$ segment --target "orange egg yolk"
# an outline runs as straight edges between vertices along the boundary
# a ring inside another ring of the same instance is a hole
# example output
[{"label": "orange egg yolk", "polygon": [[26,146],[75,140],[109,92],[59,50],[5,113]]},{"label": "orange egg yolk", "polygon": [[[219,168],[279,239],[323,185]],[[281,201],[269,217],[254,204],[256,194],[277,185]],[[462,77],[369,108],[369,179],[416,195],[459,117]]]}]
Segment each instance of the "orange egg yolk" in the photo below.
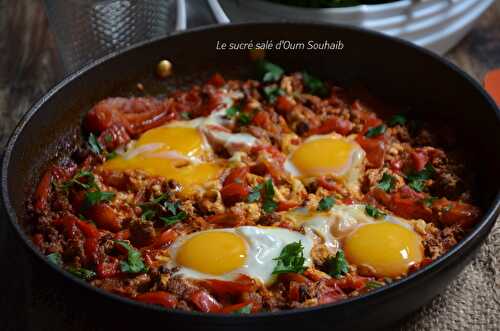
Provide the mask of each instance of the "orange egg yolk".
[{"label": "orange egg yolk", "polygon": [[375,271],[377,276],[395,277],[404,275],[408,272],[408,268],[413,264],[418,263],[423,259],[423,249],[421,237],[414,232],[408,229],[403,226],[387,222],[380,222],[361,226],[349,236],[346,239],[344,243],[344,249],[347,260],[352,264],[357,265],[366,265],[372,267]]},{"label": "orange egg yolk", "polygon": [[320,139],[313,139],[305,142],[298,147],[294,152],[291,158],[291,161],[301,174],[307,176],[314,176],[330,174],[334,174],[341,175],[349,168],[353,153],[354,143],[342,138],[322,138]]},{"label": "orange egg yolk", "polygon": [[247,256],[247,246],[245,240],[236,234],[225,231],[209,231],[195,235],[182,244],[176,256],[176,260],[177,264],[193,269],[199,272],[214,275],[221,275],[225,273],[230,272],[243,266]]},{"label": "orange egg yolk", "polygon": [[139,138],[131,149],[126,153],[130,155],[119,156],[106,162],[103,166],[104,169],[117,170],[135,170],[140,169],[152,175],[156,175],[174,180],[182,186],[184,195],[192,193],[195,188],[209,181],[217,179],[223,169],[216,163],[192,163],[189,158],[202,156],[205,152],[203,149],[203,138],[200,132],[196,128],[186,127],[161,127],[147,131]]}]

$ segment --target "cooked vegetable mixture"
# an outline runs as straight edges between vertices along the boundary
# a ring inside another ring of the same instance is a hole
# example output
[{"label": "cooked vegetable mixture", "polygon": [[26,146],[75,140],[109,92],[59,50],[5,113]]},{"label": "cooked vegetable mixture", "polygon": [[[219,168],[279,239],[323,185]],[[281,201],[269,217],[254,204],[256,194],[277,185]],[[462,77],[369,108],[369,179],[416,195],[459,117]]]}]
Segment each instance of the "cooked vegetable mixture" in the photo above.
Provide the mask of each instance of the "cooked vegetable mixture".
[{"label": "cooked vegetable mixture", "polygon": [[260,59],[257,63],[258,80],[227,80],[217,73],[204,85],[176,92],[165,98],[142,97],[105,99],[96,104],[83,119],[84,142],[69,156],[58,160],[44,172],[29,204],[29,229],[33,241],[51,262],[97,287],[142,302],[181,310],[243,314],[306,307],[335,302],[373,290],[422,268],[454,246],[478,220],[482,212],[472,204],[466,170],[451,130],[424,123],[394,107],[386,105],[360,88],[344,89],[304,72],[287,74],[281,66]]}]

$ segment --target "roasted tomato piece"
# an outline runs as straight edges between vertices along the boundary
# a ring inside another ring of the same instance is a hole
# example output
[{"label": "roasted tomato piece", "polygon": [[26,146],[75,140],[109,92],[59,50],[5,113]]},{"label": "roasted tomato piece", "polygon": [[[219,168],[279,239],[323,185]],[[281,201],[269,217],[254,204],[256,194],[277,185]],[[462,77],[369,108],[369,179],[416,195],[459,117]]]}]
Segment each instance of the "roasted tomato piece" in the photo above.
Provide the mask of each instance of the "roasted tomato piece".
[{"label": "roasted tomato piece", "polygon": [[238,202],[243,201],[247,198],[250,190],[247,185],[235,183],[231,183],[223,187],[220,191],[223,201],[225,205],[230,206]]},{"label": "roasted tomato piece", "polygon": [[118,215],[112,207],[107,204],[103,203],[99,203],[91,207],[85,212],[85,216],[95,222],[99,227],[112,232],[117,232],[121,230],[121,220]]},{"label": "roasted tomato piece", "polygon": [[480,216],[480,210],[476,207],[467,203],[450,201],[444,198],[437,200],[432,204],[432,208],[436,217],[440,223],[448,226],[456,224],[460,225],[465,228],[468,228],[474,225],[478,220]]},{"label": "roasted tomato piece", "polygon": [[383,140],[378,138],[368,138],[363,135],[358,135],[356,140],[366,153],[366,155],[368,162],[368,166],[374,168],[378,168],[382,166],[384,162],[385,154],[385,144]]},{"label": "roasted tomato piece", "polygon": [[296,103],[293,99],[289,98],[290,97],[279,95],[276,99],[276,108],[280,113],[284,114],[292,110]]},{"label": "roasted tomato piece", "polygon": [[423,152],[420,152],[414,151],[410,153],[410,156],[412,160],[414,168],[416,171],[420,171],[424,169],[429,159],[428,155]]},{"label": "roasted tomato piece", "polygon": [[327,134],[332,132],[336,132],[342,135],[348,135],[352,130],[354,126],[352,122],[335,116],[327,119],[318,127],[309,131],[308,135],[321,134]]}]

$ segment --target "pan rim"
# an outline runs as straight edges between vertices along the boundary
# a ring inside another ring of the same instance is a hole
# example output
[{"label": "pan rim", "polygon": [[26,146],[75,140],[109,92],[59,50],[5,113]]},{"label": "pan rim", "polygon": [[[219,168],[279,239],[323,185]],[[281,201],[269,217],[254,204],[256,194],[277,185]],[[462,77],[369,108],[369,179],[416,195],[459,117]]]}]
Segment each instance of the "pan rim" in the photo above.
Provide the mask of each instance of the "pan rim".
[{"label": "pan rim", "polygon": [[414,51],[429,57],[443,65],[468,82],[484,99],[496,113],[497,123],[500,123],[500,110],[483,88],[473,78],[449,61],[426,49],[422,48],[404,40],[361,28],[342,24],[307,22],[288,22],[235,23],[222,25],[210,25],[177,32],[140,43],[109,54],[92,62],[75,72],[65,77],[38,100],[22,117],[11,134],[5,148],[2,162],[0,179],[2,203],[10,223],[20,237],[33,253],[44,263],[61,275],[96,293],[123,304],[134,305],[138,308],[173,314],[186,317],[199,317],[226,321],[235,319],[244,321],[308,313],[320,310],[343,306],[354,302],[365,303],[373,298],[383,295],[389,295],[405,285],[410,284],[419,278],[445,267],[445,262],[457,255],[466,246],[471,243],[482,231],[490,231],[496,221],[500,208],[500,187],[481,220],[471,232],[451,249],[430,264],[410,275],[385,286],[362,295],[349,298],[338,302],[310,307],[245,315],[241,314],[236,315],[213,313],[206,313],[165,308],[136,301],[95,287],[53,264],[36,248],[17,220],[17,215],[12,205],[8,192],[8,171],[13,150],[19,137],[36,112],[41,109],[46,102],[66,86],[86,73],[114,58],[136,49],[177,36],[192,34],[205,31],[251,27],[258,25],[286,26],[295,25],[349,30],[350,31],[388,40],[410,48]]}]

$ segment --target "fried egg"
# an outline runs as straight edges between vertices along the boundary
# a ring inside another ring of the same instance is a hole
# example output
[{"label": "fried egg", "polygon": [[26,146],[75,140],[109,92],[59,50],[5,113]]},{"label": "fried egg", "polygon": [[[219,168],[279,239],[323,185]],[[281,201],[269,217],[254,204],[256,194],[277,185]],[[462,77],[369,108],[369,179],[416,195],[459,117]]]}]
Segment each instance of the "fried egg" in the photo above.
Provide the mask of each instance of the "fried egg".
[{"label": "fried egg", "polygon": [[209,116],[186,121],[174,121],[163,126],[146,131],[138,139],[128,144],[126,150],[117,151],[119,155],[115,158],[106,162],[102,168],[112,170],[142,170],[151,175],[156,175],[175,180],[182,188],[182,194],[189,195],[195,192],[197,188],[218,179],[223,169],[223,161],[214,162],[214,152],[211,144],[221,144],[230,152],[235,152],[242,149],[246,150],[257,144],[257,139],[251,135],[240,133],[232,133],[224,127],[232,122],[224,116],[226,109],[232,105],[232,99],[227,98],[226,102]]},{"label": "fried egg", "polygon": [[242,273],[265,284],[271,284],[275,278],[272,273],[277,263],[274,259],[278,257],[285,246],[292,243],[300,241],[303,247],[303,254],[305,258],[305,265],[312,265],[310,254],[312,247],[312,240],[301,233],[282,228],[269,227],[243,226],[232,228],[202,231],[181,237],[174,242],[169,249],[169,254],[172,258],[169,267],[178,267],[177,275],[182,275],[188,278],[234,280]]},{"label": "fried egg", "polygon": [[127,151],[108,161],[103,165],[103,169],[119,170],[140,169],[152,175],[162,176],[168,179],[173,179],[181,185],[184,193],[189,194],[198,186],[217,179],[222,171],[222,165],[213,161],[212,151],[201,131],[186,121],[186,123],[175,122],[168,125],[149,130],[129,145]]},{"label": "fried egg", "polygon": [[360,180],[364,169],[365,159],[365,151],[352,139],[334,134],[329,135],[315,135],[308,138],[295,149],[288,157],[284,165],[284,169],[292,175],[303,179],[324,176],[331,176],[345,185],[348,190],[356,192],[359,191]]},{"label": "fried egg", "polygon": [[309,211],[303,207],[286,213],[285,217],[293,221],[295,225],[303,227],[307,236],[325,246],[333,254],[340,249],[344,250],[347,260],[352,264],[359,266],[367,266],[378,276],[395,277],[405,275],[412,264],[420,262],[423,258],[423,251],[422,238],[414,231],[411,223],[401,218],[391,215],[386,215],[378,219],[368,216],[365,212],[366,205],[359,204],[352,205],[335,205],[327,212]]}]

